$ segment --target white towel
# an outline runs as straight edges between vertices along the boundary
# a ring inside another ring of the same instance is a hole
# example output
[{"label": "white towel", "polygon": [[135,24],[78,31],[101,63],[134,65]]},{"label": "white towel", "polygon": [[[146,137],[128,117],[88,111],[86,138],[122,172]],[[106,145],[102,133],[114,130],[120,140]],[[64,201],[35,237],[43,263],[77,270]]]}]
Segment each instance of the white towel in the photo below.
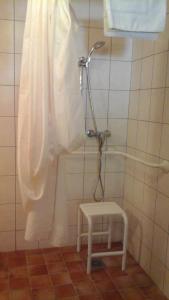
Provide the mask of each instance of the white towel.
[{"label": "white towel", "polygon": [[154,39],[158,37],[158,33],[163,31],[165,27],[166,15],[166,7],[167,5],[166,0],[131,0],[104,0],[104,27],[105,35],[109,36],[132,37],[149,38]]}]

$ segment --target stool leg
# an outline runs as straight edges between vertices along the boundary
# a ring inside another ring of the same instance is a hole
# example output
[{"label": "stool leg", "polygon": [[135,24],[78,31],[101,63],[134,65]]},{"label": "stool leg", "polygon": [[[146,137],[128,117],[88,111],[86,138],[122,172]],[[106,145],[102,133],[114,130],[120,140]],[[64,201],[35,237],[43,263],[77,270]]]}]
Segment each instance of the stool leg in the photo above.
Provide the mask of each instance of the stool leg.
[{"label": "stool leg", "polygon": [[91,262],[92,246],[92,219],[90,218],[88,218],[88,251],[87,266],[87,274],[90,274],[91,270]]},{"label": "stool leg", "polygon": [[128,220],[126,216],[124,216],[124,231],[123,246],[123,250],[122,265],[122,271],[124,271],[126,267],[126,259],[127,249],[127,245],[128,229]]},{"label": "stool leg", "polygon": [[108,217],[108,249],[111,249],[112,233],[112,218],[110,217]]},{"label": "stool leg", "polygon": [[81,246],[81,212],[79,207],[78,209],[78,224],[76,225],[78,225],[77,240],[77,252],[80,252]]}]

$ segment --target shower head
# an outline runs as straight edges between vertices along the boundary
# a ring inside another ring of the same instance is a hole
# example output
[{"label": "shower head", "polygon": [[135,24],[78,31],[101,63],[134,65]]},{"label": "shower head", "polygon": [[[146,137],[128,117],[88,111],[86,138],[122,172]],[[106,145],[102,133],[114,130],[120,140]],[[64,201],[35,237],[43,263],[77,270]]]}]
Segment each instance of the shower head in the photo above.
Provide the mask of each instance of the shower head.
[{"label": "shower head", "polygon": [[90,51],[87,58],[85,57],[81,57],[79,58],[79,62],[78,62],[80,67],[88,67],[88,66],[90,62],[92,53],[96,50],[104,46],[105,44],[105,42],[103,41],[99,41],[95,42],[95,43],[90,50]]},{"label": "shower head", "polygon": [[105,44],[105,42],[103,41],[97,41],[92,47],[89,53],[88,58],[89,60],[91,56],[94,51],[104,46]]}]

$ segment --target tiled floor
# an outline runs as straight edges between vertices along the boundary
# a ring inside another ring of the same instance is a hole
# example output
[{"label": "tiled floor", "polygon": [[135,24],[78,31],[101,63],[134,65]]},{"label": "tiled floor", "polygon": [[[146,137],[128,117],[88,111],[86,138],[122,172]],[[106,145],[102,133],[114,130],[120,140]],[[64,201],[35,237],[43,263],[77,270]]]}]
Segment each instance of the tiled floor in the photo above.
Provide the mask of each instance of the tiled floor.
[{"label": "tiled floor", "polygon": [[[121,272],[121,257],[107,257],[102,259],[104,263],[104,267],[92,271],[91,275],[86,275],[86,247],[83,248],[79,255],[74,247],[66,247],[64,248],[56,248],[37,250],[21,251],[9,253],[0,253],[0,300],[55,300],[59,299],[72,300],[146,300],[167,300],[140,267],[133,259],[129,254],[128,256],[126,272]],[[94,249],[101,250],[106,249],[104,245],[94,245]],[[112,247],[119,250],[120,244],[113,244]]]}]

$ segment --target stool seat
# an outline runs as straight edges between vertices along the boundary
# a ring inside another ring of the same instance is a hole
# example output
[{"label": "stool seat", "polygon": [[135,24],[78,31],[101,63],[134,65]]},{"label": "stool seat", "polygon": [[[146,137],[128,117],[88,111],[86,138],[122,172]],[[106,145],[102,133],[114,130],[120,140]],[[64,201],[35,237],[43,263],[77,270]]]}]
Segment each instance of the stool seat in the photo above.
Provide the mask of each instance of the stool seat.
[{"label": "stool seat", "polygon": [[[80,252],[81,242],[81,238],[85,236],[89,237],[88,238],[88,247],[87,270],[88,275],[91,271],[91,261],[92,257],[97,257],[110,256],[121,255],[122,257],[122,270],[125,270],[126,262],[127,237],[128,231],[128,221],[127,216],[125,212],[117,203],[113,202],[98,202],[96,203],[89,203],[81,204],[79,205],[78,214],[78,224],[77,247],[77,252]],[[123,248],[121,251],[116,251],[98,252],[92,253],[92,236],[105,235],[109,236],[108,237],[108,249],[111,249],[112,229],[112,218],[116,215],[121,216],[123,220],[124,224]],[[108,230],[103,232],[92,232],[93,226],[93,221],[94,217],[98,217],[99,216],[107,216],[108,218]],[[82,213],[86,218],[88,223],[88,232],[84,233],[81,232],[81,217]]]},{"label": "stool seat", "polygon": [[102,202],[98,203],[90,203],[80,204],[80,208],[87,219],[90,216],[102,216],[119,215],[124,215],[124,212],[119,205],[118,205],[114,202]]}]

